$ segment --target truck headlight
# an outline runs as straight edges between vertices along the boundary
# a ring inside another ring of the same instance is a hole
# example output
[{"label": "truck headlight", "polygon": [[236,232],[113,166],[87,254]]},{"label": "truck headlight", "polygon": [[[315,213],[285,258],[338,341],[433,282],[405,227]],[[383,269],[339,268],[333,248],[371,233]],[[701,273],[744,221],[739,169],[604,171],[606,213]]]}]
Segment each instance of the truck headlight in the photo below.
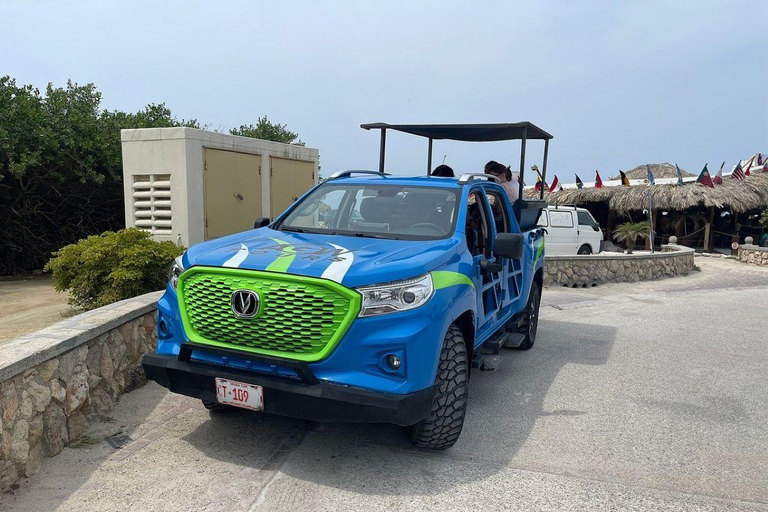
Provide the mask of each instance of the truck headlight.
[{"label": "truck headlight", "polygon": [[387,283],[379,285],[368,286],[357,288],[363,297],[360,317],[372,316],[408,310],[423,306],[432,296],[435,291],[430,273],[423,276],[406,280]]},{"label": "truck headlight", "polygon": [[168,281],[172,289],[176,290],[178,282],[179,277],[185,269],[182,262],[182,256],[178,256],[175,260],[171,266],[168,273]]}]

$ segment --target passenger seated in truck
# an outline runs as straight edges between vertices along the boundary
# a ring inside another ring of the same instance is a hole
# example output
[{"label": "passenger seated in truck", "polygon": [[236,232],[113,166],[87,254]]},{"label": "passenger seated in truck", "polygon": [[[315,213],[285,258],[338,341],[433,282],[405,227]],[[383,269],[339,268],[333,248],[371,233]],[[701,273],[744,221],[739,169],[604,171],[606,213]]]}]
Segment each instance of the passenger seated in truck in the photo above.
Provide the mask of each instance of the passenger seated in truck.
[{"label": "passenger seated in truck", "polygon": [[513,183],[512,178],[511,170],[508,166],[506,167],[502,164],[495,162],[490,168],[486,170],[486,173],[495,176],[500,180],[501,184],[508,196],[511,204],[513,204],[518,198],[518,190],[517,183]]}]

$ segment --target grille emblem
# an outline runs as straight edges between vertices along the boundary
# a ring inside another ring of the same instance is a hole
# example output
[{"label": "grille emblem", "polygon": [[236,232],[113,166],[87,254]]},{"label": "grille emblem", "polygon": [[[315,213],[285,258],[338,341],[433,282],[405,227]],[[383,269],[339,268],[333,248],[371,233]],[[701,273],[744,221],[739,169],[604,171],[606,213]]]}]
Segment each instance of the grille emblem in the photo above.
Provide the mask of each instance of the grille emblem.
[{"label": "grille emblem", "polygon": [[257,315],[260,309],[260,297],[254,290],[237,290],[232,293],[231,300],[231,309],[236,316],[243,318],[251,318]]}]

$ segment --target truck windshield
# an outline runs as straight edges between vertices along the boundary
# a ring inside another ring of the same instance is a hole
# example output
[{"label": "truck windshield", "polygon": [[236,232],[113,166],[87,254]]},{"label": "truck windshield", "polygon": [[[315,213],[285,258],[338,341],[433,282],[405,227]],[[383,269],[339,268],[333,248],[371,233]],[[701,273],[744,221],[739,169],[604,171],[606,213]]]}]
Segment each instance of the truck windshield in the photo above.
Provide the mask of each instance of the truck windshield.
[{"label": "truck windshield", "polygon": [[291,211],[276,227],[280,230],[313,233],[324,233],[351,236],[411,240],[427,240],[447,238],[453,233],[456,220],[457,191],[452,189],[376,184],[357,185],[327,184],[316,189]]}]

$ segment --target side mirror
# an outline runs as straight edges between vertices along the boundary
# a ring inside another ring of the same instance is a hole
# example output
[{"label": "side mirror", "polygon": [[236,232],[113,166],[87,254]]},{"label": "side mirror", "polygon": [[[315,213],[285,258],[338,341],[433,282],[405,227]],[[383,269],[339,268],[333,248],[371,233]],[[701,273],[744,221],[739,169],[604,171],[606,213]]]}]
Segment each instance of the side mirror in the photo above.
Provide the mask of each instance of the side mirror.
[{"label": "side mirror", "polygon": [[264,227],[269,225],[271,221],[269,217],[260,217],[255,220],[254,225],[254,229]]},{"label": "side mirror", "polygon": [[600,227],[597,225],[593,225],[593,230],[597,232],[600,231]]},{"label": "side mirror", "polygon": [[523,253],[523,242],[524,238],[522,234],[516,233],[498,233],[495,238],[493,252],[495,256],[504,258],[517,259],[521,258]]}]

